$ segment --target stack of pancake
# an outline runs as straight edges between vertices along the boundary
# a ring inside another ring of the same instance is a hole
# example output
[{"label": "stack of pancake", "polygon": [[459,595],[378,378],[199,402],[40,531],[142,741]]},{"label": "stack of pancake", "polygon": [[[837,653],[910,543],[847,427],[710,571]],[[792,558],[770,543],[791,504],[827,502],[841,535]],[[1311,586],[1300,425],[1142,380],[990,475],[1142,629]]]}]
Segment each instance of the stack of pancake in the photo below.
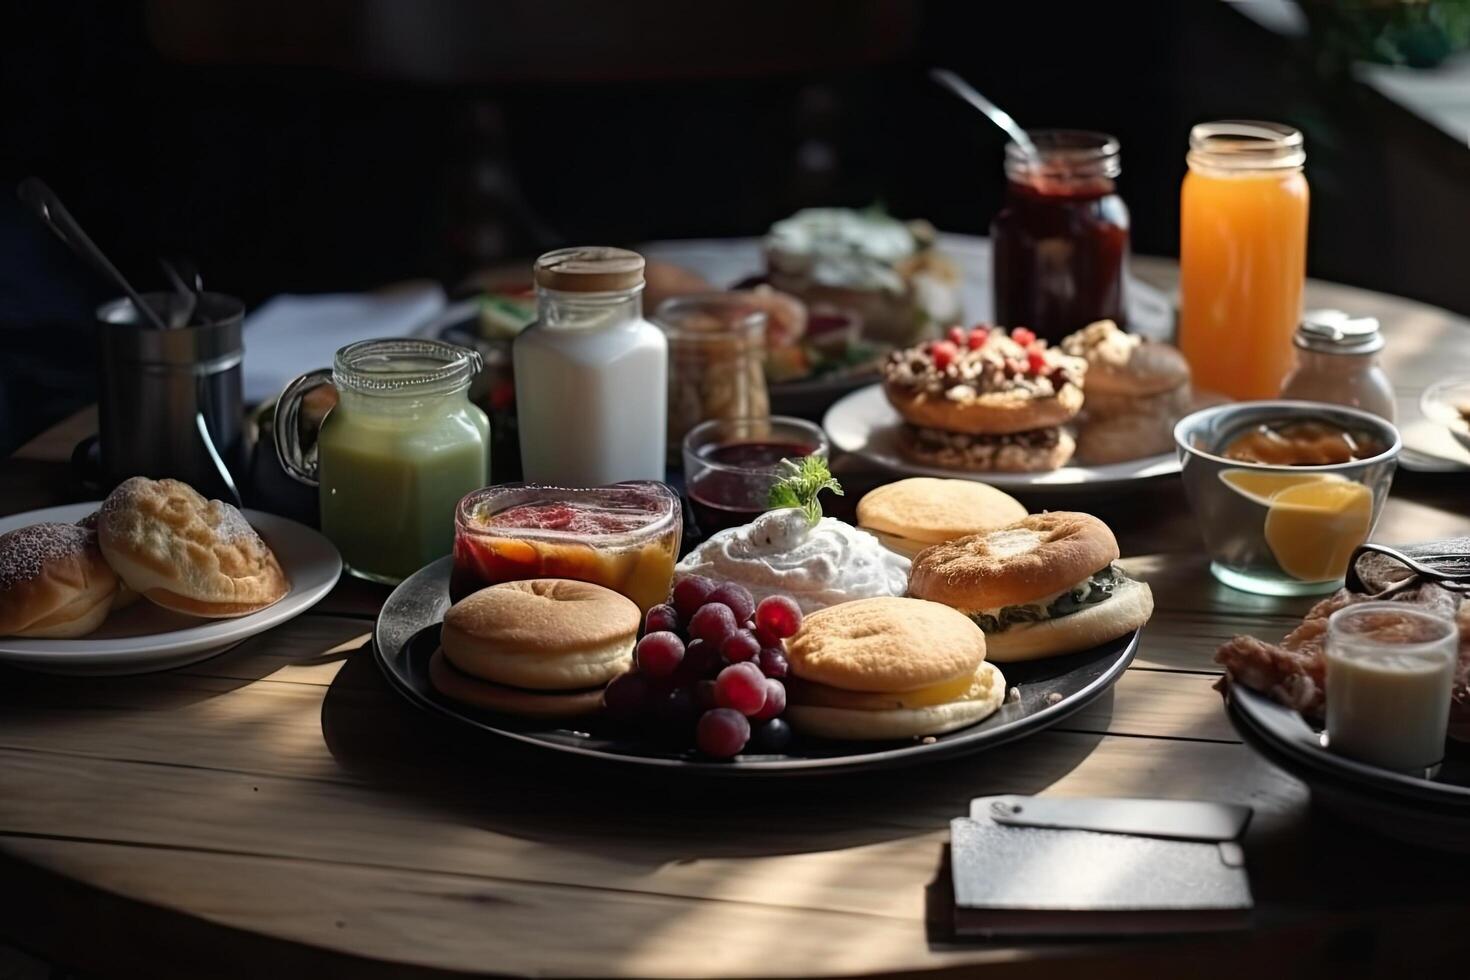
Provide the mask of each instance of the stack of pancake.
[{"label": "stack of pancake", "polygon": [[1078,425],[1077,460],[1085,465],[1104,465],[1171,452],[1174,448],[1173,429],[1178,420],[1193,409],[1189,366],[1178,349],[1166,343],[1148,341],[1120,330],[1112,320],[1098,321],[1062,340],[1061,347],[1064,353],[1087,361],[1085,401]]}]

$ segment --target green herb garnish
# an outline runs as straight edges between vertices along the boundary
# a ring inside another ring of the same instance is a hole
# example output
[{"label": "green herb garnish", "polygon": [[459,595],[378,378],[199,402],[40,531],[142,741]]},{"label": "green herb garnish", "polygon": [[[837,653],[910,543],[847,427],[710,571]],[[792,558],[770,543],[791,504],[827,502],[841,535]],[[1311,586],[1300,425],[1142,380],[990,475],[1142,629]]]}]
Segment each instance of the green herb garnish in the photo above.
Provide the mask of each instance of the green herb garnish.
[{"label": "green herb garnish", "polygon": [[843,495],[842,487],[832,475],[825,460],[818,456],[810,455],[801,458],[799,462],[793,459],[783,459],[780,465],[788,472],[771,487],[768,500],[768,509],[787,508],[798,508],[804,511],[811,525],[815,525],[822,519],[822,509],[818,497],[821,491],[828,490],[839,496]]}]

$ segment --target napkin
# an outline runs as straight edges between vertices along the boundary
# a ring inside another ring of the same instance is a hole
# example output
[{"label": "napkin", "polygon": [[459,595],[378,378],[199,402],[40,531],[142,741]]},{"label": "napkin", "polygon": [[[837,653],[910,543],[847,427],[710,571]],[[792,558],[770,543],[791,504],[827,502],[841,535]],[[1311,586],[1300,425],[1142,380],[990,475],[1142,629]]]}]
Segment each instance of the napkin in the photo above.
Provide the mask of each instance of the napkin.
[{"label": "napkin", "polygon": [[277,295],[245,319],[243,331],[245,354],[243,366],[244,400],[251,404],[275,398],[289,381],[308,370],[331,366],[335,351],[349,343],[367,339],[408,336],[444,309],[446,302],[444,291],[436,282],[417,281],[366,294]]}]

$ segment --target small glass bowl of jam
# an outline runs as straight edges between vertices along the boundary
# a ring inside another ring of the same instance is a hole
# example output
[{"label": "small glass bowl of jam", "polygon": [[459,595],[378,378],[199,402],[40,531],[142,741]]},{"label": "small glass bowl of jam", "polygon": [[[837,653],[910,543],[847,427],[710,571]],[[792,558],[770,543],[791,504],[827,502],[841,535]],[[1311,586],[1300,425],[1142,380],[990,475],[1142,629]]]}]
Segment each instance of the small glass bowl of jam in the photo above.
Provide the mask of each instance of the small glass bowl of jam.
[{"label": "small glass bowl of jam", "polygon": [[1205,544],[1215,578],[1242,591],[1271,595],[1310,595],[1333,591],[1342,586],[1352,552],[1370,536],[1389,492],[1401,444],[1397,429],[1381,417],[1356,409],[1325,403],[1288,400],[1234,403],[1206,409],[1181,419],[1175,430],[1184,487]]},{"label": "small glass bowl of jam", "polygon": [[682,539],[682,506],[676,493],[660,482],[640,481],[583,489],[526,484],[510,484],[481,489],[464,496],[456,510],[450,596],[454,602],[479,589],[504,582],[546,578],[571,579],[601,585],[623,594],[644,610],[667,600]]},{"label": "small glass bowl of jam", "polygon": [[706,421],[689,431],[682,445],[686,490],[699,531],[705,538],[720,530],[746,524],[768,509],[769,490],[784,473],[781,461],[814,455],[827,459],[831,447],[820,426],[794,417],[773,416],[766,418],[744,418]]}]

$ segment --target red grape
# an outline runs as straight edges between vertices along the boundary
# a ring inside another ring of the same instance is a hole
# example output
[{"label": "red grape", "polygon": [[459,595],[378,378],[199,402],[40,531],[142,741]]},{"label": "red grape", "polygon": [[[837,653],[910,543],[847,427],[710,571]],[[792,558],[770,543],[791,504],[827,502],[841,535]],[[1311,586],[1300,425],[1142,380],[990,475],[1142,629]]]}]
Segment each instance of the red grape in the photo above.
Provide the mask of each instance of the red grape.
[{"label": "red grape", "polygon": [[695,724],[701,712],[696,702],[693,692],[686,688],[676,688],[656,704],[657,720],[672,730],[681,732],[687,737],[688,730]]},{"label": "red grape", "polygon": [[741,629],[732,634],[721,644],[720,651],[724,658],[732,664],[754,660],[761,652],[760,642],[751,633]]},{"label": "red grape", "polygon": [[636,648],[636,662],[640,671],[655,679],[671,677],[682,661],[686,652],[684,643],[674,632],[660,631],[648,634],[639,641]]},{"label": "red grape", "polygon": [[765,682],[766,696],[763,706],[750,717],[755,721],[765,721],[777,717],[785,710],[787,698],[785,686],[779,681],[768,677]]},{"label": "red grape", "polygon": [[689,619],[689,632],[692,637],[696,637],[714,645],[718,646],[737,629],[735,618],[729,607],[721,603],[707,603],[699,608]]},{"label": "red grape", "polygon": [[785,678],[789,673],[789,661],[779,642],[772,646],[763,646],[759,654],[758,663],[765,676],[769,678]]},{"label": "red grape", "polygon": [[662,604],[651,607],[645,617],[644,630],[645,634],[662,631],[677,632],[680,626],[680,619],[677,611],[672,605]]},{"label": "red grape", "polygon": [[696,729],[696,744],[702,752],[717,758],[728,758],[737,755],[744,747],[750,736],[750,726],[745,716],[737,711],[726,708],[717,708],[706,712],[699,720]]},{"label": "red grape", "polygon": [[724,663],[718,647],[699,639],[694,639],[687,645],[684,664],[691,676],[696,679],[712,677]]},{"label": "red grape", "polygon": [[709,595],[705,601],[723,603],[731,608],[737,623],[743,623],[752,617],[755,607],[755,601],[749,590],[739,583],[727,582],[718,586]]},{"label": "red grape", "polygon": [[802,613],[795,601],[788,596],[768,596],[756,607],[756,622],[762,631],[776,638],[785,639],[795,635],[800,628],[802,621]]},{"label": "red grape", "polygon": [[697,575],[686,575],[679,578],[673,588],[672,598],[674,607],[685,622],[689,621],[697,610],[707,601],[709,594],[715,589],[715,584],[707,578]]},{"label": "red grape", "polygon": [[715,681],[706,679],[697,681],[693,687],[693,695],[697,706],[702,710],[710,710],[719,706],[716,691]]},{"label": "red grape", "polygon": [[753,726],[749,742],[752,749],[757,752],[767,754],[779,754],[784,752],[792,740],[792,730],[787,722],[779,718],[774,718]]},{"label": "red grape", "polygon": [[650,688],[645,677],[636,672],[629,672],[621,675],[611,681],[603,693],[603,700],[607,713],[616,720],[629,721],[641,715],[649,698]]},{"label": "red grape", "polygon": [[716,679],[716,696],[721,706],[737,710],[746,715],[753,715],[761,710],[767,698],[766,679],[754,664],[743,663],[732,665],[722,670]]}]

